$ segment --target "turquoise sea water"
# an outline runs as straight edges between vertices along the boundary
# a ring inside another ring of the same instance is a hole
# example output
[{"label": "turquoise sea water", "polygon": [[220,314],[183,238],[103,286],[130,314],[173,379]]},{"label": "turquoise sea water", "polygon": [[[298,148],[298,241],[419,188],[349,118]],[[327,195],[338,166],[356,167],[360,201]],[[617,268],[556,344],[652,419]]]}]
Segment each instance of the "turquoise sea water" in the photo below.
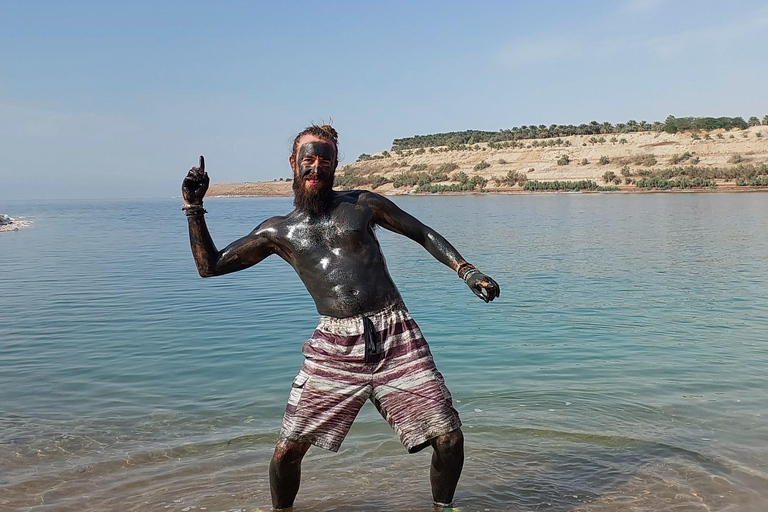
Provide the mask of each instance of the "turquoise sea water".
[{"label": "turquoise sea water", "polygon": [[[431,345],[464,422],[467,461],[456,499],[465,511],[527,510],[762,511],[768,506],[768,197],[758,193],[708,194],[452,196],[394,198],[398,204],[444,234],[471,261],[501,283],[502,297],[489,305],[477,300],[458,278],[410,240],[379,231],[392,275]],[[12,203],[0,204],[2,212],[35,221],[30,229],[0,234],[0,511],[221,511],[269,509],[267,467],[292,379],[301,363],[301,346],[318,321],[311,299],[290,267],[275,256],[246,271],[203,281],[195,272],[179,200]],[[296,511],[349,510],[430,511],[427,452],[409,456],[371,405],[366,406],[338,454],[311,449],[306,459]],[[288,198],[206,200],[209,226],[219,247],[248,232],[263,218],[290,210]]]}]

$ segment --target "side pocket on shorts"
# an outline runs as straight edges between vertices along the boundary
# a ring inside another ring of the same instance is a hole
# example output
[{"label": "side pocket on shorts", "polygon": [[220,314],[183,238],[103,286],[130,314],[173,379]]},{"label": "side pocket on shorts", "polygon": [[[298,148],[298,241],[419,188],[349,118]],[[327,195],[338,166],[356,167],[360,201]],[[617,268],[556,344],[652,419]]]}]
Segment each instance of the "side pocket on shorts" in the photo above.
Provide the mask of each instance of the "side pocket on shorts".
[{"label": "side pocket on shorts", "polygon": [[292,384],[290,393],[288,401],[288,406],[293,408],[297,407],[300,401],[301,396],[304,390],[309,379],[309,375],[301,371],[294,379]]}]

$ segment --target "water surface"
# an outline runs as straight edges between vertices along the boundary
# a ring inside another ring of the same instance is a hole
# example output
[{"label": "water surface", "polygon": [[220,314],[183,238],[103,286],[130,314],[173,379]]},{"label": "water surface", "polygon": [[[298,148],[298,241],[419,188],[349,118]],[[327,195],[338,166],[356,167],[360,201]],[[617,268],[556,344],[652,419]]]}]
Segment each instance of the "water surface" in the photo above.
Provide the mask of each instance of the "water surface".
[{"label": "water surface", "polygon": [[[489,305],[477,300],[456,276],[413,242],[384,231],[378,231],[393,277],[431,345],[465,424],[467,462],[456,500],[467,511],[690,510],[759,511],[768,503],[768,297],[767,195],[718,193],[618,195],[606,194],[420,197],[396,197],[398,204],[444,234],[471,261],[501,283],[502,297]],[[206,280],[197,277],[178,200],[80,202],[12,202],[1,205],[6,213],[34,220],[32,229],[0,234],[0,511],[206,510],[215,511],[269,509],[267,467],[292,378],[301,364],[301,345],[318,321],[311,299],[289,266],[275,256],[246,271]],[[408,456],[384,421],[367,404],[338,455],[312,448],[306,459],[296,510],[430,510],[427,452]],[[209,226],[220,248],[268,217],[291,209],[288,198],[206,200]]]}]

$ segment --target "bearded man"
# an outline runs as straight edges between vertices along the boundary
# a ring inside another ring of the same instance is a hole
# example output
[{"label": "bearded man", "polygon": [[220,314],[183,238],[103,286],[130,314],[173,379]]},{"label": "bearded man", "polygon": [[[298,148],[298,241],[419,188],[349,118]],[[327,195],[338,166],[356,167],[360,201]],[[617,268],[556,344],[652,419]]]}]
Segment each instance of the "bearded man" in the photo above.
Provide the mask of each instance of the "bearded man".
[{"label": "bearded man", "polygon": [[275,253],[293,267],[311,295],[321,318],[318,327],[303,347],[305,361],[293,383],[269,472],[273,509],[278,510],[291,508],[299,489],[302,459],[311,445],[337,452],[361,406],[370,399],[398,435],[410,454],[429,446],[433,447],[430,476],[433,499],[438,507],[450,507],[463,465],[463,438],[459,416],[420,330],[407,311],[399,291],[390,276],[374,228],[380,226],[418,242],[439,261],[453,269],[479,298],[488,302],[499,296],[499,284],[469,264],[445,238],[380,195],[366,190],[334,191],[332,187],[338,160],[338,135],[333,127],[311,125],[296,136],[289,161],[293,172],[294,210],[284,216],[268,218],[246,236],[217,251],[206,226],[202,201],[209,183],[203,160],[190,170],[182,186],[192,251],[200,276],[209,277],[246,269]]}]

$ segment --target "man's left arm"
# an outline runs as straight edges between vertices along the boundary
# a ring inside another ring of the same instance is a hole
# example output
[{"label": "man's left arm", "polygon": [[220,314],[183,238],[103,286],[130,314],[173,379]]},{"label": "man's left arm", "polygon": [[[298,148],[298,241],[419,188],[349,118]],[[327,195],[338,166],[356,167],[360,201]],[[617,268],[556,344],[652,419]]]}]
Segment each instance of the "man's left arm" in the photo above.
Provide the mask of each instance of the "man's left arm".
[{"label": "man's left arm", "polygon": [[491,278],[481,272],[465,260],[455,248],[440,234],[400,208],[387,198],[372,192],[364,192],[363,198],[373,212],[373,221],[384,228],[412,239],[421,245],[436,259],[456,271],[460,278],[467,284],[474,294],[487,303],[499,297],[500,291],[499,285]]}]

